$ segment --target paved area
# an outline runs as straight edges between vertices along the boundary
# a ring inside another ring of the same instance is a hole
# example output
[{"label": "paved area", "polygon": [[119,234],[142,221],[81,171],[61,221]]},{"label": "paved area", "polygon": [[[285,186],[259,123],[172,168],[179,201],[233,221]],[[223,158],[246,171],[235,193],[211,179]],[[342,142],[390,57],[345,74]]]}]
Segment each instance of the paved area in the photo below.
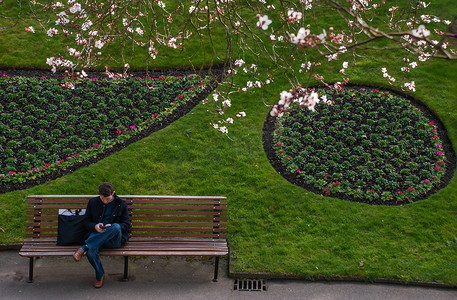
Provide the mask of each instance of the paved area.
[{"label": "paved area", "polygon": [[17,250],[0,251],[0,299],[56,299],[60,300],[83,299],[136,299],[249,299],[314,299],[318,300],[349,299],[391,299],[438,300],[457,299],[457,289],[441,289],[394,285],[332,282],[312,282],[292,280],[268,280],[266,291],[242,291],[234,290],[234,279],[227,277],[227,260],[221,260],[219,273],[220,278],[218,283],[212,282],[213,260],[208,258],[132,258],[129,262],[130,281],[122,283],[123,258],[102,257],[106,275],[105,285],[100,289],[95,289],[92,285],[94,273],[86,258],[77,263],[70,257],[48,258],[38,259],[35,264],[33,283],[27,283],[28,271],[28,259],[19,256]]}]

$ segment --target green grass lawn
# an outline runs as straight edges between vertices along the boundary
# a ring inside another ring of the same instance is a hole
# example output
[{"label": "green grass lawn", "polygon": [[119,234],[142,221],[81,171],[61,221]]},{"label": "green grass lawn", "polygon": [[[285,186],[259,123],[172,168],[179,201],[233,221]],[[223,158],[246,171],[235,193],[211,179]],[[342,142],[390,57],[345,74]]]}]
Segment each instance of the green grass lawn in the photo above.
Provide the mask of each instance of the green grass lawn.
[{"label": "green grass lawn", "polygon": [[[448,186],[425,200],[403,206],[391,207],[366,205],[318,195],[291,184],[275,172],[264,153],[262,143],[262,127],[269,110],[259,99],[260,93],[241,93],[232,95],[232,112],[246,111],[247,116],[229,128],[232,141],[209,127],[211,116],[201,103],[188,114],[168,127],[90,166],[58,179],[26,190],[0,194],[0,243],[21,242],[24,236],[25,210],[26,196],[32,194],[95,194],[100,182],[111,181],[119,194],[223,195],[228,197],[229,204],[228,239],[231,252],[231,269],[237,273],[267,273],[277,276],[287,275],[309,279],[338,276],[357,276],[366,280],[383,277],[408,281],[433,281],[457,285],[457,177],[453,178]],[[455,150],[457,146],[457,86],[455,79],[457,64],[445,61],[435,61],[414,72],[418,97],[442,119]],[[395,70],[396,63],[390,55],[367,56],[361,59],[360,67],[353,71],[352,82],[386,85],[380,70],[383,65]],[[271,105],[278,100],[280,91],[288,88],[286,80],[279,77],[263,91],[263,98]],[[21,66],[21,60],[12,60],[7,65]],[[188,62],[181,60],[172,64],[186,66]],[[328,72],[327,79],[331,80],[339,78]],[[235,80],[242,82],[248,77],[238,76]],[[9,53],[0,57],[0,65],[5,64],[3,58]]]}]

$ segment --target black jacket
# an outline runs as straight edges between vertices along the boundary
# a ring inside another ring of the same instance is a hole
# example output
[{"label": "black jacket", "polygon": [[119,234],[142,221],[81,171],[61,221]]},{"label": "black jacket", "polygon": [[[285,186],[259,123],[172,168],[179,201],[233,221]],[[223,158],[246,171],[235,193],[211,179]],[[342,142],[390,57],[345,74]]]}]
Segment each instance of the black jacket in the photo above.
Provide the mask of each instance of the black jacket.
[{"label": "black jacket", "polygon": [[[85,215],[86,215],[85,221],[84,225],[89,232],[96,232],[95,225],[102,222],[104,215],[104,210],[106,209],[106,205],[102,201],[99,196],[91,199],[88,202]],[[112,223],[117,223],[121,226],[122,232],[122,236],[125,241],[128,241],[128,231],[131,227],[131,223],[129,217],[127,203],[120,198],[116,195],[114,195],[114,206],[112,214]]]}]

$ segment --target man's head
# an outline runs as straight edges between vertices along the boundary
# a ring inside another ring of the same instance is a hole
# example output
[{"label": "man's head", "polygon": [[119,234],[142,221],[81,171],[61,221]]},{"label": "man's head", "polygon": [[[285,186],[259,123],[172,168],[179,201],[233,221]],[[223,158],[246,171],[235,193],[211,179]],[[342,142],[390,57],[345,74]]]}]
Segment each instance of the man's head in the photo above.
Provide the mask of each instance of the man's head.
[{"label": "man's head", "polygon": [[103,182],[105,183],[100,184],[99,189],[99,195],[102,196],[107,197],[112,196],[114,192],[114,188],[112,184],[108,182]]}]

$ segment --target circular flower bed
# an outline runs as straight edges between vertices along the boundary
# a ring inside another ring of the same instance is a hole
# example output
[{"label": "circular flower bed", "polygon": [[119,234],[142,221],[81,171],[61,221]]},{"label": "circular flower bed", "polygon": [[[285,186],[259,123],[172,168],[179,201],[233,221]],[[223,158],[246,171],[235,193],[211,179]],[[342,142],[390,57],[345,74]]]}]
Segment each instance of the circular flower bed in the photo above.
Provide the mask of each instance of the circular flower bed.
[{"label": "circular flower bed", "polygon": [[414,201],[438,187],[448,167],[448,162],[439,130],[436,123],[408,100],[387,91],[359,88],[339,91],[331,90],[319,90],[320,95],[325,95],[333,103],[329,105],[322,103],[317,104],[315,111],[293,107],[280,118],[276,119],[273,130],[272,147],[276,159],[295,181],[308,188],[326,195],[375,204],[400,204]]},{"label": "circular flower bed", "polygon": [[55,173],[65,171],[73,166],[80,165],[111,150],[115,146],[129,141],[141,132],[147,132],[158,123],[169,123],[169,117],[206,88],[210,81],[209,77],[201,78],[195,75],[187,76],[165,76],[108,80],[67,78],[63,80],[41,78],[11,77],[4,74],[0,79],[0,186],[2,191],[10,190],[22,183]]}]

